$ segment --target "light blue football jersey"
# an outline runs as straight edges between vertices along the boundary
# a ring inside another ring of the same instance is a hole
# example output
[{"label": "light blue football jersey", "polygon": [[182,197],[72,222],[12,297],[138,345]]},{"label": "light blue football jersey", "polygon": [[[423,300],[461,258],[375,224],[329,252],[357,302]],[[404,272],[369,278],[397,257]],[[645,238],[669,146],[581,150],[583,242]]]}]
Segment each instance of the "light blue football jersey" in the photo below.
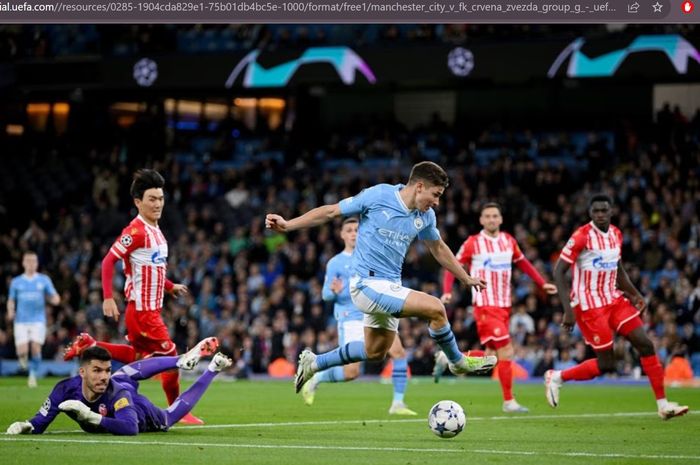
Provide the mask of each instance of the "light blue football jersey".
[{"label": "light blue football jersey", "polygon": [[16,305],[16,310],[15,323],[40,323],[46,321],[45,311],[46,297],[56,295],[57,292],[50,278],[44,274],[36,273],[31,279],[23,274],[12,279],[9,291],[9,298],[14,300]]},{"label": "light blue football jersey", "polygon": [[422,240],[438,240],[440,236],[436,226],[436,216],[433,208],[424,213],[416,209],[410,211],[398,194],[404,185],[379,184],[361,191],[358,195],[340,200],[340,209],[343,216],[360,215],[360,220],[356,248],[352,256],[352,273],[362,278],[374,277],[400,282],[403,263],[409,247],[416,237]]},{"label": "light blue football jersey", "polygon": [[[349,282],[351,274],[351,265],[352,255],[343,251],[329,260],[327,265],[322,294],[323,300],[334,302],[334,317],[338,323],[353,320],[362,320],[364,315],[352,302],[349,290]],[[331,290],[330,285],[335,278],[342,279],[343,287],[339,294],[336,294]]]}]

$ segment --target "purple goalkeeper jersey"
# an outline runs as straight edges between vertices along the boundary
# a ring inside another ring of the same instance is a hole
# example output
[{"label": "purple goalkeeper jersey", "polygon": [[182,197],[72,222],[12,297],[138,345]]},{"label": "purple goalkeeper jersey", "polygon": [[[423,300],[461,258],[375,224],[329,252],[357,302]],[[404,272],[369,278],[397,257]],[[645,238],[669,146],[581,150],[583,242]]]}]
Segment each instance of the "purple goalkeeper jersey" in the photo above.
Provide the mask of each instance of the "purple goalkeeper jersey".
[{"label": "purple goalkeeper jersey", "polygon": [[[83,430],[90,433],[111,433],[117,435],[132,435],[142,432],[166,431],[168,429],[165,411],[157,407],[145,397],[137,392],[138,382],[126,376],[112,376],[109,382],[108,388],[103,395],[93,402],[86,401],[82,393],[82,380],[79,375],[59,382],[55,387],[35,416],[28,421],[34,426],[33,434],[42,434],[49,425],[61,411],[58,407],[61,402],[68,400],[78,400],[103,417],[101,423],[97,426],[87,423],[78,423]],[[69,415],[72,419],[77,421],[74,412],[63,412]]]}]

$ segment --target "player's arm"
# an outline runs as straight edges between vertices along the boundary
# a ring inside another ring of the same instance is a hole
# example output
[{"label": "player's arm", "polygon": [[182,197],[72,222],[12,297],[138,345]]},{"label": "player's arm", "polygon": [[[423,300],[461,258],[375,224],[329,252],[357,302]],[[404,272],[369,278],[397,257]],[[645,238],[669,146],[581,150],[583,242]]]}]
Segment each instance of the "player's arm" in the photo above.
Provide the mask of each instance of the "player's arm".
[{"label": "player's arm", "polygon": [[341,216],[341,212],[339,204],[333,204],[331,205],[324,205],[313,209],[300,216],[294,218],[290,220],[286,220],[281,216],[277,214],[266,214],[265,223],[266,228],[279,232],[284,233],[300,229],[310,228],[324,224],[332,220],[337,217]]},{"label": "player's arm", "polygon": [[[468,268],[472,257],[472,241],[468,238],[462,245],[458,251],[456,258],[457,260],[465,270]],[[452,298],[452,291],[455,277],[453,273],[445,269],[443,279],[443,287],[441,301],[446,304],[451,302]]]},{"label": "player's arm", "polygon": [[434,240],[423,239],[433,256],[443,268],[452,273],[461,283],[467,287],[473,286],[478,290],[486,288],[486,282],[482,279],[469,276],[461,263],[457,259],[445,242],[439,237]]},{"label": "player's arm", "polygon": [[16,305],[17,295],[18,291],[14,279],[11,281],[6,308],[7,312],[6,317],[8,323],[13,321],[15,317]]},{"label": "player's arm", "polygon": [[133,403],[132,397],[127,391],[123,391],[120,395],[116,396],[116,399],[113,404],[114,414],[114,418],[108,417],[102,417],[100,425],[108,432],[115,435],[135,435],[139,433],[138,420],[138,416]]},{"label": "player's arm", "polygon": [[624,292],[626,296],[640,312],[645,312],[647,305],[643,296],[631,281],[627,272],[623,265],[621,259],[618,263],[616,283],[618,288]]},{"label": "player's arm", "polygon": [[322,289],[322,300],[329,302],[333,302],[337,299],[338,293],[335,289],[336,289],[333,284],[336,281],[339,271],[336,265],[336,261],[332,259],[327,263],[326,272]]},{"label": "player's arm", "polygon": [[60,412],[59,405],[64,399],[64,389],[62,381],[55,386],[34,417],[26,421],[14,422],[7,430],[7,434],[42,434]]},{"label": "player's arm", "polygon": [[107,317],[118,321],[120,314],[113,296],[113,279],[114,267],[119,260],[127,260],[132,252],[139,248],[143,247],[145,243],[144,233],[133,227],[131,231],[124,230],[121,235],[112,245],[102,261],[101,266],[101,272],[103,296],[103,314]]},{"label": "player's arm", "polygon": [[556,262],[553,273],[554,275],[554,280],[562,306],[564,310],[564,315],[562,323],[562,326],[569,331],[572,331],[575,323],[575,316],[572,309],[570,299],[570,287],[568,282],[567,273],[571,266],[571,264],[560,257]]},{"label": "player's arm", "polygon": [[51,305],[56,306],[60,304],[60,297],[51,279],[46,276],[47,285],[45,289],[45,293],[48,298],[48,301]]}]

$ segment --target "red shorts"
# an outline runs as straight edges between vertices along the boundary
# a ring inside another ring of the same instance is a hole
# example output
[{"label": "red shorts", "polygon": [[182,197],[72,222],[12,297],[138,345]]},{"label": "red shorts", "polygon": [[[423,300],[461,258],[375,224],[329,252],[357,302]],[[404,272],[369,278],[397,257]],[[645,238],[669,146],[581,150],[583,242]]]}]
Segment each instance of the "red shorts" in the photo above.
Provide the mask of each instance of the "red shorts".
[{"label": "red shorts", "polygon": [[509,326],[510,308],[494,307],[485,307],[474,307],[474,316],[476,321],[478,334],[482,345],[495,350],[506,346],[510,343]]},{"label": "red shorts", "polygon": [[127,331],[127,338],[136,352],[136,356],[137,360],[153,355],[162,356],[173,356],[177,353],[175,343],[171,340],[167,326],[163,322],[160,311],[136,311],[134,302],[130,301],[127,305],[125,319]]},{"label": "red shorts", "polygon": [[582,311],[579,305],[574,308],[577,323],[580,328],[586,343],[596,351],[609,350],[612,346],[615,332],[625,336],[637,328],[643,326],[638,309],[632,305],[630,301],[624,297],[620,297],[608,306]]}]

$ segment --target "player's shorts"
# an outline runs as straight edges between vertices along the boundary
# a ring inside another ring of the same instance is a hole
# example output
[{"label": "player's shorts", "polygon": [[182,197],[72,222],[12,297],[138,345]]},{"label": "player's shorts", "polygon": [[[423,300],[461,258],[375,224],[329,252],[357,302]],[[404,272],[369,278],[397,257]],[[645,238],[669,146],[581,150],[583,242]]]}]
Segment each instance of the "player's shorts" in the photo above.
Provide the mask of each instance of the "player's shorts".
[{"label": "player's shorts", "polygon": [[397,332],[399,319],[395,316],[402,311],[406,299],[411,290],[401,285],[401,283],[383,279],[371,278],[362,278],[354,276],[350,279],[349,286],[350,294],[354,305],[365,314],[363,322],[365,327],[385,329]]},{"label": "player's shorts", "polygon": [[596,351],[609,350],[612,346],[615,332],[625,336],[637,328],[643,326],[638,309],[632,305],[630,301],[624,297],[620,297],[608,306],[583,311],[580,306],[574,307],[576,321],[584,337],[585,342]]},{"label": "player's shorts", "polygon": [[173,356],[177,353],[175,343],[171,340],[167,326],[163,322],[160,311],[136,311],[134,302],[130,301],[127,305],[125,319],[127,331],[127,338],[135,350],[137,359],[144,358],[150,356]]},{"label": "player's shorts", "polygon": [[338,345],[342,346],[350,342],[360,341],[364,342],[364,327],[363,320],[347,320],[338,322]]},{"label": "player's shorts", "polygon": [[511,309],[500,307],[480,306],[482,307],[475,307],[473,312],[477,327],[477,331],[482,345],[495,350],[507,346],[510,342],[509,325],[509,321]]},{"label": "player's shorts", "polygon": [[31,341],[40,345],[44,345],[46,334],[46,322],[35,322],[33,323],[14,323],[14,335],[15,345],[25,344]]}]

